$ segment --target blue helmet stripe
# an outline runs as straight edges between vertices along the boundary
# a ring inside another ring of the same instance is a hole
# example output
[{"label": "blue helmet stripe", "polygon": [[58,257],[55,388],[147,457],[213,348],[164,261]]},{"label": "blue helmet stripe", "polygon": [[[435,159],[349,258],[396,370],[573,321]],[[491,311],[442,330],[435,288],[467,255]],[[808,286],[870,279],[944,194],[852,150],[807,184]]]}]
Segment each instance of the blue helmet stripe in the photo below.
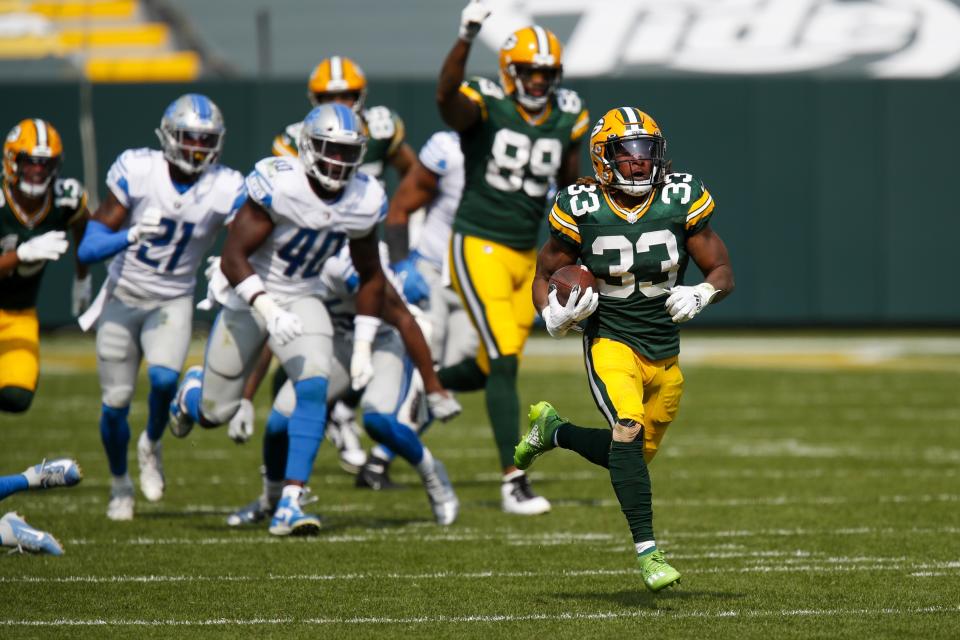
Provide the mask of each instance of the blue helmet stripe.
[{"label": "blue helmet stripe", "polygon": [[209,99],[206,96],[198,94],[191,94],[191,99],[195,110],[201,119],[206,120],[212,117],[212,110]]},{"label": "blue helmet stripe", "polygon": [[344,105],[336,103],[334,107],[340,125],[342,129],[352,131],[358,131],[358,128],[355,115],[353,111]]}]

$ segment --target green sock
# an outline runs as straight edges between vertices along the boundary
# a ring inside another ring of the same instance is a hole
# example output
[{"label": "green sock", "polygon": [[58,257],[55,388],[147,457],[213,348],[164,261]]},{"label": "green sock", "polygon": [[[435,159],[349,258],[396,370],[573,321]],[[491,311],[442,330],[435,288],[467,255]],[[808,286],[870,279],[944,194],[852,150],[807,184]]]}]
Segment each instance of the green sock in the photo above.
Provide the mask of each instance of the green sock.
[{"label": "green sock", "polygon": [[488,414],[490,420],[502,467],[506,468],[514,465],[514,450],[520,436],[519,429],[519,395],[517,389],[517,379],[518,361],[517,356],[511,355],[492,360],[489,374],[486,380],[486,391],[485,398]]},{"label": "green sock", "polygon": [[558,446],[562,448],[571,450],[579,454],[587,460],[604,468],[609,468],[609,458],[612,439],[612,433],[610,429],[602,429],[583,427],[566,422],[557,429],[555,439]]},{"label": "green sock", "polygon": [[440,381],[444,388],[455,392],[474,391],[484,388],[486,381],[486,376],[480,368],[476,360],[471,358],[454,365],[440,369],[438,375]]},{"label": "green sock", "polygon": [[629,526],[635,543],[655,539],[653,533],[652,492],[649,474],[644,458],[644,441],[641,433],[637,440],[628,443],[613,441],[610,448],[609,467],[611,482]]}]

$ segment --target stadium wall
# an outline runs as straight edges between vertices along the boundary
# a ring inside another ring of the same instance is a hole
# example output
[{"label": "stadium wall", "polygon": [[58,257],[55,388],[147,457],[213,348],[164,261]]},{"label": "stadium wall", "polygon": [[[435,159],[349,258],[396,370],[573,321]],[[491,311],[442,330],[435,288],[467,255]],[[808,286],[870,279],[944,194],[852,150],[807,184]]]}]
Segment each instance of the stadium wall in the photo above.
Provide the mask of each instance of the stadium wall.
[{"label": "stadium wall", "polygon": [[[754,326],[809,325],[954,325],[960,317],[960,300],[950,274],[960,232],[960,208],[952,198],[958,167],[955,149],[960,138],[960,121],[954,113],[960,97],[960,81],[879,81],[839,79],[592,79],[570,83],[585,98],[594,118],[612,106],[636,104],[656,117],[666,134],[675,168],[701,176],[718,203],[713,224],[728,244],[737,276],[737,294],[704,316],[700,324]],[[155,130],[164,106],[183,91],[205,92],[223,108],[228,128],[223,162],[244,171],[269,152],[272,137],[305,114],[308,106],[302,82],[240,80],[182,85],[95,85],[92,92],[99,176],[87,187],[103,194],[103,177],[115,157],[127,147],[156,146]],[[66,148],[64,174],[81,177],[78,84],[6,84],[0,122],[10,126],[23,117],[46,117],[61,130]],[[416,149],[441,125],[433,99],[435,82],[372,79],[368,105],[387,104],[404,116],[410,142]],[[39,308],[42,324],[47,328],[69,325],[70,263],[64,260],[49,267]],[[583,171],[590,172],[585,149]]]}]

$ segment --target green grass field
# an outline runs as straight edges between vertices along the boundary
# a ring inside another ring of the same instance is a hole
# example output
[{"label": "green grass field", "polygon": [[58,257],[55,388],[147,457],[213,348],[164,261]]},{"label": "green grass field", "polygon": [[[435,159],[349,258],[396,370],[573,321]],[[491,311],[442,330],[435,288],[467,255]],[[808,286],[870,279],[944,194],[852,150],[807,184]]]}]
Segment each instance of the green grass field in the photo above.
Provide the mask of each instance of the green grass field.
[{"label": "green grass field", "polygon": [[[138,500],[136,521],[112,524],[104,515],[110,481],[97,430],[99,394],[90,341],[50,338],[43,344],[44,368],[38,400],[25,418],[0,416],[2,473],[14,473],[46,456],[73,455],[85,469],[85,481],[73,489],[15,495],[4,502],[2,511],[19,510],[34,525],[57,534],[67,553],[61,558],[13,555],[0,557],[0,638],[187,636],[301,637],[318,634],[339,638],[421,637],[708,638],[958,638],[960,627],[960,357],[933,347],[924,352],[882,349],[886,337],[877,336],[877,356],[819,345],[766,356],[771,348],[734,340],[683,362],[687,382],[681,413],[652,469],[658,542],[684,576],[681,587],[656,595],[648,594],[637,576],[630,536],[605,472],[567,451],[551,452],[532,467],[535,487],[554,502],[551,514],[527,519],[500,513],[497,461],[479,396],[463,396],[465,413],[454,422],[433,427],[425,441],[447,465],[462,502],[461,520],[448,529],[435,526],[414,472],[400,461],[393,473],[407,488],[378,494],[355,489],[325,442],[311,483],[327,530],[313,539],[276,539],[261,528],[238,531],[225,527],[225,514],[259,492],[259,442],[237,447],[222,430],[194,432],[187,440],[166,439],[167,496],[158,504]],[[540,341],[521,369],[523,403],[549,398],[571,420],[601,426],[574,348],[554,349]],[[131,416],[135,440],[145,419],[143,379]],[[260,397],[257,416],[266,417],[267,397]],[[132,440],[130,465],[136,479],[136,463]]]}]

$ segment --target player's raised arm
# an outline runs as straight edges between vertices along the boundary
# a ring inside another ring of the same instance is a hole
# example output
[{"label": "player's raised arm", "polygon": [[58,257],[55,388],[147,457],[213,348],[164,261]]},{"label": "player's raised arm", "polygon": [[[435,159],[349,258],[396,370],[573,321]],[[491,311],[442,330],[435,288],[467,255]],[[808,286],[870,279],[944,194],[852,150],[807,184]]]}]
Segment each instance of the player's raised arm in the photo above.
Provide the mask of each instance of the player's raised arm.
[{"label": "player's raised arm", "polygon": [[464,79],[466,63],[472,42],[481,28],[483,21],[491,14],[489,9],[481,0],[471,0],[462,13],[458,39],[448,54],[442,66],[438,84],[436,99],[443,120],[456,131],[461,132],[470,128],[481,116],[480,107],[460,92],[460,87]]}]

